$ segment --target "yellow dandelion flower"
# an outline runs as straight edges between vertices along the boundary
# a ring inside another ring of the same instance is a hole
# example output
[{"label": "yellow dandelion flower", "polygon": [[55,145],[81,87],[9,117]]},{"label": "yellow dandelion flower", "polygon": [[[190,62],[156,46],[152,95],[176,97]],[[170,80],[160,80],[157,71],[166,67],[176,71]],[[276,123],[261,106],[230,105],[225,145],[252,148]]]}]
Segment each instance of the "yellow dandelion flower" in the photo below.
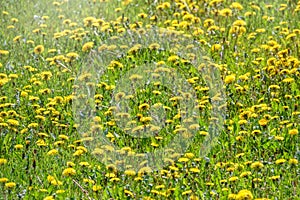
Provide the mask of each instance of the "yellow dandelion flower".
[{"label": "yellow dandelion flower", "polygon": [[291,83],[295,81],[295,79],[290,77],[286,78],[281,81],[284,83]]},{"label": "yellow dandelion flower", "polygon": [[222,45],[218,44],[214,44],[213,46],[212,44],[211,51],[214,52],[219,51],[222,47]]},{"label": "yellow dandelion flower", "polygon": [[199,134],[203,136],[205,136],[209,134],[207,131],[199,131]]},{"label": "yellow dandelion flower", "polygon": [[155,143],[157,142],[152,142],[150,145],[154,147],[159,147],[159,144]]},{"label": "yellow dandelion flower", "polygon": [[82,47],[82,51],[85,52],[89,51],[93,48],[94,44],[93,42],[89,42],[85,43]]},{"label": "yellow dandelion flower", "polygon": [[47,178],[48,182],[50,182],[56,179],[55,178],[54,176],[48,175]]},{"label": "yellow dandelion flower", "polygon": [[65,135],[61,134],[57,137],[63,140],[69,140],[69,137]]},{"label": "yellow dandelion flower", "polygon": [[220,15],[225,17],[232,16],[232,10],[228,8],[223,8],[225,9],[220,10]]},{"label": "yellow dandelion flower", "polygon": [[247,172],[242,172],[240,175],[241,178],[246,177],[252,174],[250,171],[245,171]]},{"label": "yellow dandelion flower", "polygon": [[11,22],[15,23],[19,21],[17,18],[11,18]]},{"label": "yellow dandelion flower", "polygon": [[44,46],[42,45],[37,45],[34,49],[34,53],[36,54],[40,54],[44,52]]},{"label": "yellow dandelion flower", "polygon": [[296,33],[292,33],[286,36],[286,40],[291,39],[289,38],[293,38],[297,36]]},{"label": "yellow dandelion flower", "polygon": [[54,179],[50,181],[51,184],[55,186],[59,186],[63,184],[62,182],[55,179]]},{"label": "yellow dandelion flower", "polygon": [[120,181],[120,178],[114,177],[115,178],[111,178],[110,181],[111,182],[116,182]]},{"label": "yellow dandelion flower", "polygon": [[9,124],[12,126],[19,126],[19,121],[17,120],[12,119],[8,119],[7,122]]},{"label": "yellow dandelion flower", "polygon": [[199,196],[198,198],[197,196],[193,194],[188,198],[191,200],[199,200]]},{"label": "yellow dandelion flower", "polygon": [[54,197],[52,196],[48,196],[44,198],[42,199],[44,200],[54,200]]},{"label": "yellow dandelion flower", "polygon": [[99,185],[94,185],[92,188],[93,191],[96,192],[102,189],[103,188]]},{"label": "yellow dandelion flower", "polygon": [[87,178],[84,178],[83,181],[85,183],[95,184],[95,181],[91,179]]},{"label": "yellow dandelion flower", "polygon": [[15,42],[15,43],[20,41],[20,40],[22,36],[17,36],[13,38],[13,42]]},{"label": "yellow dandelion flower", "polygon": [[225,83],[228,84],[229,84],[235,81],[236,77],[236,75],[235,74],[231,74],[231,75],[226,76],[224,80]]},{"label": "yellow dandelion flower", "polygon": [[76,174],[76,170],[73,168],[67,168],[63,170],[62,175],[65,176],[71,176]]},{"label": "yellow dandelion flower", "polygon": [[243,10],[243,6],[239,3],[237,2],[233,2],[230,7],[230,8],[239,10]]},{"label": "yellow dandelion flower", "polygon": [[138,171],[138,175],[141,176],[145,174],[148,174],[152,172],[152,169],[149,167],[143,167]]},{"label": "yellow dandelion flower", "polygon": [[267,125],[269,121],[263,118],[264,119],[259,120],[259,125],[264,126],[266,126]]},{"label": "yellow dandelion flower", "polygon": [[234,176],[236,177],[231,177],[227,180],[230,182],[234,182],[238,180],[238,177]]},{"label": "yellow dandelion flower", "polygon": [[189,190],[182,192],[182,195],[187,195],[192,193],[192,190]]},{"label": "yellow dandelion flower", "polygon": [[17,184],[13,182],[9,182],[5,184],[5,187],[9,189],[14,188],[16,185]]},{"label": "yellow dandelion flower", "polygon": [[143,76],[136,74],[134,74],[130,76],[129,79],[134,82],[138,81],[136,80],[140,80],[144,77]]},{"label": "yellow dandelion flower", "polygon": [[137,173],[133,170],[125,170],[124,174],[128,176],[135,176],[136,174]]},{"label": "yellow dandelion flower", "polygon": [[275,161],[275,164],[280,165],[278,164],[282,164],[286,162],[286,159],[279,159]]},{"label": "yellow dandelion flower", "polygon": [[142,13],[138,14],[138,17],[143,18],[141,19],[147,18],[148,15],[145,13]]},{"label": "yellow dandelion flower", "polygon": [[133,197],[135,195],[130,191],[125,189],[124,191],[125,195]]},{"label": "yellow dandelion flower", "polygon": [[243,20],[239,20],[241,19],[234,21],[233,26],[242,27],[242,26],[246,26],[246,22]]},{"label": "yellow dandelion flower", "polygon": [[190,159],[194,158],[195,157],[194,153],[185,153],[184,156]]},{"label": "yellow dandelion flower", "polygon": [[298,160],[294,158],[293,158],[289,160],[289,164],[293,165],[297,165],[298,164]]},{"label": "yellow dandelion flower", "polygon": [[262,179],[258,178],[254,178],[253,181],[254,182],[262,182]]},{"label": "yellow dandelion flower", "polygon": [[61,194],[65,193],[65,190],[56,190],[56,194]]},{"label": "yellow dandelion flower", "polygon": [[257,135],[261,134],[261,130],[254,130],[250,133],[253,135]]},{"label": "yellow dandelion flower", "polygon": [[284,140],[284,137],[280,136],[275,136],[274,139],[280,141]]},{"label": "yellow dandelion flower", "polygon": [[156,50],[160,48],[160,45],[157,43],[153,43],[149,45],[149,49],[152,50]]},{"label": "yellow dandelion flower", "polygon": [[58,150],[54,149],[53,149],[49,151],[48,151],[47,155],[49,155],[49,156],[58,154]]},{"label": "yellow dandelion flower", "polygon": [[0,165],[6,164],[7,163],[7,159],[1,158],[0,159]]},{"label": "yellow dandelion flower", "polygon": [[229,200],[236,200],[237,194],[229,194],[228,197]]},{"label": "yellow dandelion flower", "polygon": [[107,173],[106,172],[105,177],[112,178],[116,177],[116,174],[114,173]]},{"label": "yellow dandelion flower", "polygon": [[280,176],[278,175],[273,176],[269,177],[270,180],[275,180],[273,181],[278,180],[280,179]]},{"label": "yellow dandelion flower", "polygon": [[144,123],[151,122],[152,121],[152,117],[141,117],[139,121]]},{"label": "yellow dandelion flower", "polygon": [[0,178],[0,183],[4,183],[8,181],[8,178]]},{"label": "yellow dandelion flower", "polygon": [[184,163],[189,161],[191,159],[184,157],[181,158],[180,159],[179,157],[178,162],[183,162]]},{"label": "yellow dandelion flower", "polygon": [[68,167],[74,167],[75,165],[76,164],[70,161],[68,161],[67,164]]},{"label": "yellow dandelion flower", "polygon": [[22,144],[18,144],[13,147],[16,149],[22,149],[23,147],[23,145]]},{"label": "yellow dandelion flower", "polygon": [[197,168],[190,168],[189,171],[195,173],[199,173],[201,171]]},{"label": "yellow dandelion flower", "polygon": [[9,74],[9,76],[8,77],[12,79],[16,79],[20,76],[17,74]]},{"label": "yellow dandelion flower", "polygon": [[236,197],[236,200],[251,200],[253,199],[253,195],[252,195],[251,191],[247,190],[243,190],[239,191]]},{"label": "yellow dandelion flower", "polygon": [[169,62],[174,62],[180,59],[179,58],[179,57],[175,55],[171,56],[167,59]]},{"label": "yellow dandelion flower", "polygon": [[288,133],[291,135],[297,135],[299,133],[298,129],[291,129],[291,131],[290,129]]},{"label": "yellow dandelion flower", "polygon": [[47,146],[46,142],[42,139],[40,139],[35,143],[39,146]]},{"label": "yellow dandelion flower", "polygon": [[144,104],[139,105],[139,110],[148,110],[150,107],[150,105],[146,103],[142,103]]},{"label": "yellow dandelion flower", "polygon": [[49,71],[44,71],[40,74],[43,80],[48,80],[52,77],[52,73]]},{"label": "yellow dandelion flower", "polygon": [[262,169],[260,168],[264,167],[263,163],[262,163],[258,161],[251,164],[251,166],[252,169]]},{"label": "yellow dandelion flower", "polygon": [[9,53],[9,51],[5,50],[1,50],[0,48],[0,55],[8,55]]}]

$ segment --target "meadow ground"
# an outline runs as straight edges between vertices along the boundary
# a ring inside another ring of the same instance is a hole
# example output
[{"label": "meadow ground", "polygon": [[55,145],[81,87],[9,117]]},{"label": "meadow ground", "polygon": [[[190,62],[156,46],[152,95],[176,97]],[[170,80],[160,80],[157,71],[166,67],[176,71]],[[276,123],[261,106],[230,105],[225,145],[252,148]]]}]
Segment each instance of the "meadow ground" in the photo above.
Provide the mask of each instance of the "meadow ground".
[{"label": "meadow ground", "polygon": [[295,200],[300,199],[299,138],[300,66],[300,1],[288,0],[260,1],[186,0],[60,0],[54,1],[42,0],[0,1],[0,199],[192,199],[234,199],[241,200],[262,199]]}]

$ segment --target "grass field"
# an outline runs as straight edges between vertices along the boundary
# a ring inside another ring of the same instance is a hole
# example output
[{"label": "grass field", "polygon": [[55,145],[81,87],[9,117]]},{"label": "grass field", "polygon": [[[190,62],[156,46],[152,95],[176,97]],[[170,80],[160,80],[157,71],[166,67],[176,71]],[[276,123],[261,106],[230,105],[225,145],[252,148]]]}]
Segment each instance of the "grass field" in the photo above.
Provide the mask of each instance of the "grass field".
[{"label": "grass field", "polygon": [[249,200],[253,199],[300,200],[300,170],[299,166],[300,152],[299,143],[300,103],[300,1],[288,0],[261,1],[189,0],[37,0],[0,0],[0,199],[153,199],[205,199],[226,199]]}]

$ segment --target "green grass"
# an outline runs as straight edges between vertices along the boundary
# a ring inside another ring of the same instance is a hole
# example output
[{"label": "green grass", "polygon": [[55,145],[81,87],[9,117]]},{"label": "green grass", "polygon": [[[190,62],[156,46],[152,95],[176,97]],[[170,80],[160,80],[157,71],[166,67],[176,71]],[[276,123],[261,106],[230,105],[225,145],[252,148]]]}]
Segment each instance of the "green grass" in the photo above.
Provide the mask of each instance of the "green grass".
[{"label": "green grass", "polygon": [[[300,189],[299,184],[299,115],[300,84],[299,57],[299,20],[300,2],[278,0],[270,2],[255,1],[236,4],[231,1],[131,1],[110,1],[106,2],[86,0],[52,1],[10,1],[1,1],[0,20],[0,199],[208,199],[299,199]],[[145,161],[143,157],[130,157],[135,153],[154,153],[169,147],[173,149],[159,170]],[[193,138],[186,139],[190,144],[184,152],[179,144],[169,145],[181,131],[193,133]],[[140,137],[151,124],[160,127],[152,137]],[[158,118],[162,110],[164,116],[156,121],[147,108],[155,109],[156,103]],[[162,37],[155,34],[159,30],[166,30],[166,35]],[[116,46],[116,48],[103,49],[103,44]],[[123,151],[110,151],[108,146],[113,146]],[[209,137],[218,138],[210,147]],[[178,85],[185,93],[179,93],[173,85]],[[94,92],[85,97],[79,94],[88,95],[87,88]],[[163,84],[150,77],[160,75],[158,79]],[[40,54],[35,48],[42,44]],[[188,117],[181,113],[188,109]],[[199,55],[194,62],[192,54]],[[227,17],[225,8],[230,9]],[[196,45],[188,50],[189,44]],[[79,115],[79,109],[86,109]],[[164,106],[160,111],[159,102]],[[161,46],[157,50],[154,43]],[[113,107],[120,105],[120,110]],[[118,156],[124,160],[117,160]]]}]

